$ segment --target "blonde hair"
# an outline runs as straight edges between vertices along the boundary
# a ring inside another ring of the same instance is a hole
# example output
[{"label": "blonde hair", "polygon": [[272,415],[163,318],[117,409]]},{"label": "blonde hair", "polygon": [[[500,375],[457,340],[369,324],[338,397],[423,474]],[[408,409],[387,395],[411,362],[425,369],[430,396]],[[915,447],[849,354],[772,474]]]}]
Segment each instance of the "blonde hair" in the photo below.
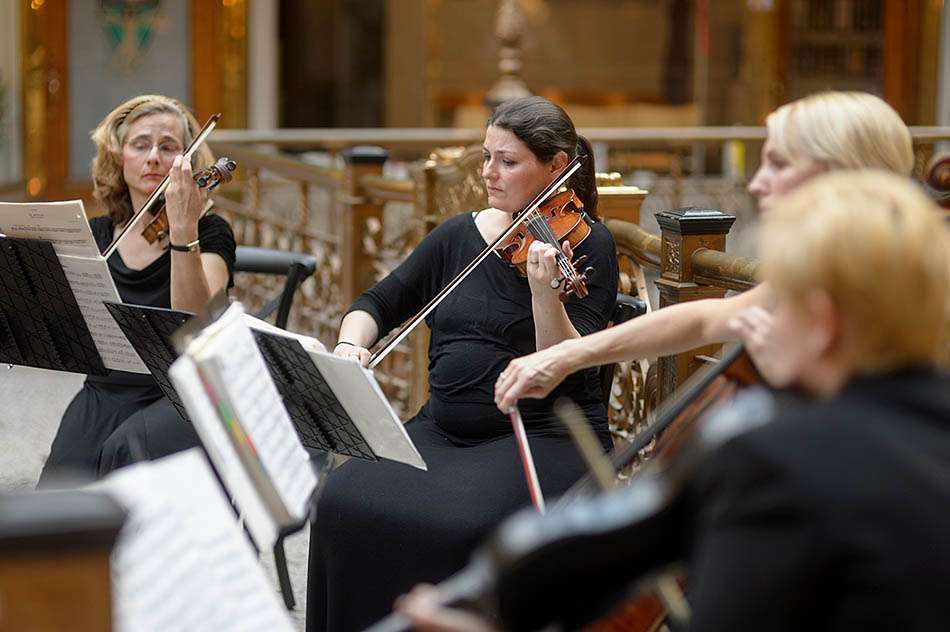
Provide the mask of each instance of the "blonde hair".
[{"label": "blonde hair", "polygon": [[[92,163],[92,172],[94,184],[93,195],[104,207],[116,225],[121,225],[133,215],[129,190],[123,176],[122,150],[130,127],[134,122],[149,114],[166,113],[174,115],[179,121],[184,135],[183,142],[186,147],[191,143],[201,126],[187,107],[178,100],[160,95],[142,95],[128,100],[117,107],[105,117],[91,134],[97,149],[97,154]],[[210,148],[205,144],[192,155],[192,168],[197,171],[211,165],[214,160]]]},{"label": "blonde hair", "polygon": [[841,317],[843,351],[855,373],[879,373],[914,365],[936,365],[945,360],[950,310],[950,234],[936,205],[906,178],[876,170],[831,173],[816,177],[783,199],[765,219],[760,243],[763,275],[779,294],[800,305],[810,290],[821,289],[832,299]]},{"label": "blonde hair", "polygon": [[877,96],[861,92],[842,92],[830,91],[815,94],[784,105],[769,115],[766,122],[769,138],[779,151],[793,160],[808,157],[823,163],[832,169],[878,168],[906,175],[910,174],[914,165],[913,146],[909,129],[894,109]]}]

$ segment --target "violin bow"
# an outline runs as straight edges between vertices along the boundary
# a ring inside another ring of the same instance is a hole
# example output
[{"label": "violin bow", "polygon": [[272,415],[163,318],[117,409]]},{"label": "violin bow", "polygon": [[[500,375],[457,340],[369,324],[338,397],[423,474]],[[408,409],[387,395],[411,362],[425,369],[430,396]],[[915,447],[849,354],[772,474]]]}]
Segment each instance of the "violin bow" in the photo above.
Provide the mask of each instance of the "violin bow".
[{"label": "violin bow", "polygon": [[546,187],[521,211],[504,231],[476,257],[418,313],[410,319],[388,343],[371,357],[369,364],[370,369],[374,368],[421,322],[483,261],[492,253],[497,246],[515,231],[528,214],[536,210],[541,204],[546,199],[569,179],[581,166],[581,156],[576,156],[559,174],[552,183]]},{"label": "violin bow", "polygon": [[543,515],[545,511],[545,504],[531,451],[520,412],[516,405],[509,410],[509,416],[514,430],[514,434],[523,466],[531,500],[538,512]]},{"label": "violin bow", "polygon": [[[170,182],[170,177],[166,174],[164,178],[148,197],[142,206],[133,216],[119,234],[102,255],[106,259],[112,256],[131,229],[139,220],[146,209],[150,209],[165,192]],[[215,127],[217,122],[221,118],[221,113],[216,113],[209,118],[190,144],[183,153],[184,158],[190,160],[193,155]]]}]

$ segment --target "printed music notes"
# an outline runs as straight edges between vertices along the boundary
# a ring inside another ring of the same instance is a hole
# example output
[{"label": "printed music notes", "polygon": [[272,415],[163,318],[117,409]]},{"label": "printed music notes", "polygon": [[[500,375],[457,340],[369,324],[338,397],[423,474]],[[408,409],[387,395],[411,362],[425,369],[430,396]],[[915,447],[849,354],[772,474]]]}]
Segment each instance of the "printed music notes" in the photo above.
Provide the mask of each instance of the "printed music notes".
[{"label": "printed music notes", "polygon": [[93,487],[110,494],[129,510],[129,517],[121,533],[112,559],[114,618],[115,629],[121,632],[161,630],[215,630],[221,632],[268,630],[289,632],[294,628],[236,521],[236,517],[200,450],[193,449],[152,462],[137,464],[117,471]]}]

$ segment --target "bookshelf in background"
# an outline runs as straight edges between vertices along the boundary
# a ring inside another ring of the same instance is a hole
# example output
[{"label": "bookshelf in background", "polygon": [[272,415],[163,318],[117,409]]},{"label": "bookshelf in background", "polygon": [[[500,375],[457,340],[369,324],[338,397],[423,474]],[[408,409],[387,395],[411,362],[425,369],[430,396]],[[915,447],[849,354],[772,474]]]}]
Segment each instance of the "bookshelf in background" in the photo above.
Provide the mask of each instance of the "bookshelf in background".
[{"label": "bookshelf in background", "polygon": [[883,68],[885,0],[788,0],[789,31],[787,37],[789,49],[787,81],[787,99],[795,99],[817,91],[829,89],[860,90],[882,95],[884,91]]}]

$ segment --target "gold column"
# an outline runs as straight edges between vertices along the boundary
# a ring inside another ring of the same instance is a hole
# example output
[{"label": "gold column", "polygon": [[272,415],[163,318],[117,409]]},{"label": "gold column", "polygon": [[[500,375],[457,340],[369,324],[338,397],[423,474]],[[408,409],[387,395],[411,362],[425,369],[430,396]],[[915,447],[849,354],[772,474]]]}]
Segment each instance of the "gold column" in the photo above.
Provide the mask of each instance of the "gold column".
[{"label": "gold column", "polygon": [[247,0],[192,0],[192,85],[193,107],[200,120],[215,112],[222,112],[221,127],[244,128],[247,123]]}]

